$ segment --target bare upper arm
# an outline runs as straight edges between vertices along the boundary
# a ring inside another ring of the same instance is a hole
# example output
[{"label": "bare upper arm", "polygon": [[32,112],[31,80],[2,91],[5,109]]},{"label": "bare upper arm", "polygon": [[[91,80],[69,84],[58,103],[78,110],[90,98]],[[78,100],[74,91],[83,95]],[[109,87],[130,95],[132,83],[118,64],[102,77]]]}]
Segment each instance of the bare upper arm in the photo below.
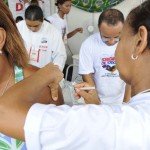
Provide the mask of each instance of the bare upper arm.
[{"label": "bare upper arm", "polygon": [[[51,103],[54,104],[59,105],[64,104],[64,101],[61,89],[59,86],[58,95],[58,99],[57,101],[53,101],[51,95],[50,89],[49,87],[45,87],[41,92],[39,97],[38,98],[36,102],[47,104]],[[38,70],[39,70],[39,68],[31,65],[29,65],[25,68],[24,69],[24,74],[25,78],[31,75]]]}]

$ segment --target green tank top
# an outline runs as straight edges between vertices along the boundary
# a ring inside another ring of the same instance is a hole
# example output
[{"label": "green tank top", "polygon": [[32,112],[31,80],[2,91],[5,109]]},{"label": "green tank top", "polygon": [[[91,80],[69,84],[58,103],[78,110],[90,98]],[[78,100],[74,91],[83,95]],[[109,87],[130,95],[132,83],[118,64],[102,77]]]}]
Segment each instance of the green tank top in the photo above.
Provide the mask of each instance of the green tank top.
[{"label": "green tank top", "polygon": [[[25,143],[19,140],[12,138],[0,133],[0,150],[27,150]],[[24,79],[24,75],[22,67],[20,67],[14,66],[15,78],[15,83],[16,83]]]}]

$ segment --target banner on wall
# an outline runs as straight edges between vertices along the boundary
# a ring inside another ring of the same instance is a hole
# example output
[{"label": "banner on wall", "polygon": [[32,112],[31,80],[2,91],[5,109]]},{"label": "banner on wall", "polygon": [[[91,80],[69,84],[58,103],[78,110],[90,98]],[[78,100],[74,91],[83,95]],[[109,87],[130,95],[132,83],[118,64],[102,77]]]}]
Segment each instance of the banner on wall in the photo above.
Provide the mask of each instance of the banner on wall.
[{"label": "banner on wall", "polygon": [[101,11],[108,9],[106,8],[111,8],[111,7],[116,5],[125,0],[72,0],[72,5],[83,10],[90,12],[103,12]]},{"label": "banner on wall", "polygon": [[[24,17],[24,10],[25,12],[24,5],[24,0],[8,0],[9,9],[10,9],[12,13],[14,18],[18,17],[16,16],[20,16]],[[43,11],[45,17],[46,17],[50,15],[50,1],[48,0],[43,0],[43,6],[44,4]],[[7,0],[3,0],[5,1]]]}]

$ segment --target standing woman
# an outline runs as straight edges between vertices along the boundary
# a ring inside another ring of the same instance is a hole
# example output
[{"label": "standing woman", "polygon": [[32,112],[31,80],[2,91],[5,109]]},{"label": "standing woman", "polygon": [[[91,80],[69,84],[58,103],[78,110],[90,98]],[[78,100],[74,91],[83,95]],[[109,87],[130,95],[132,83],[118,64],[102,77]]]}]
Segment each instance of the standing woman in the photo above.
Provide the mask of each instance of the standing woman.
[{"label": "standing woman", "polygon": [[[8,9],[3,2],[0,2],[0,97],[12,86],[16,83],[20,81],[34,73],[39,68],[28,65],[28,56],[26,52],[26,50],[24,46],[23,41],[18,31],[12,15]],[[18,150],[26,150],[26,146],[23,142],[4,135],[0,133],[0,149],[8,148],[9,146],[9,149]],[[36,102],[48,104],[51,103],[58,105],[63,104],[63,99],[62,94],[60,88],[59,91],[59,100],[57,101],[53,101],[51,97],[50,91],[48,87],[45,87],[41,92],[40,96],[38,97],[37,98]],[[10,106],[10,110],[11,108],[13,106]]]},{"label": "standing woman", "polygon": [[65,18],[65,14],[66,15],[70,12],[71,6],[71,0],[56,0],[55,6],[56,5],[58,9],[58,12],[47,18],[60,32],[62,35],[63,40],[65,38],[70,38],[75,35],[75,34],[79,32],[80,33],[84,32],[83,31],[83,28],[79,27],[81,28],[76,28],[76,29],[69,33],[67,31],[67,22]]}]

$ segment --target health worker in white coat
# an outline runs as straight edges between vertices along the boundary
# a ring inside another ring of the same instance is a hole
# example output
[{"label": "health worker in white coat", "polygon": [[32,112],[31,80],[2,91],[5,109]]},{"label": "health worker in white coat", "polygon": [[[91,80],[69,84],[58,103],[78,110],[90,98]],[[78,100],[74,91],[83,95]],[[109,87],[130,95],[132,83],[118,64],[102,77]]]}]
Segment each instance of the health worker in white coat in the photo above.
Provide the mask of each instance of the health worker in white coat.
[{"label": "health worker in white coat", "polygon": [[64,44],[62,40],[61,34],[59,33],[55,27],[48,22],[44,20],[43,12],[41,8],[39,6],[35,5],[31,5],[26,9],[25,14],[25,20],[22,21],[18,23],[17,24],[18,29],[24,41],[25,45],[26,48],[30,58],[30,64],[41,68],[50,62],[52,62],[57,65],[58,65],[61,70],[63,70],[66,60],[66,50]]}]

